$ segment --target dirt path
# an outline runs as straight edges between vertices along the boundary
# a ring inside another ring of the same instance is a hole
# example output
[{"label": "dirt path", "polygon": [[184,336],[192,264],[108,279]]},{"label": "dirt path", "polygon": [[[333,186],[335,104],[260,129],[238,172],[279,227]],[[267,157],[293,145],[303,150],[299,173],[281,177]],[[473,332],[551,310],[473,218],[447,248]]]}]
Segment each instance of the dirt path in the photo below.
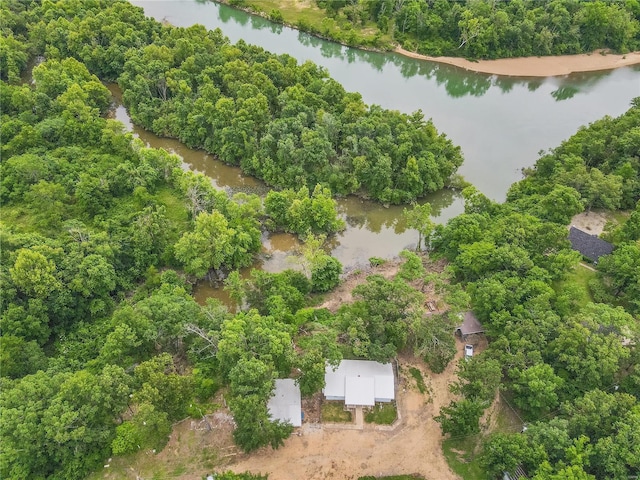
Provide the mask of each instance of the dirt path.
[{"label": "dirt path", "polygon": [[[439,426],[433,419],[438,413],[441,406],[447,404],[453,397],[448,388],[449,383],[455,378],[455,361],[450,364],[442,374],[430,374],[423,362],[411,357],[404,357],[399,359],[402,380],[399,388],[398,397],[402,418],[400,425],[394,431],[382,431],[369,429],[359,430],[344,430],[328,429],[316,424],[304,424],[300,436],[294,435],[286,441],[284,446],[274,452],[269,447],[235,462],[228,467],[237,472],[246,471],[268,473],[270,480],[293,480],[354,479],[366,475],[381,476],[399,474],[418,474],[429,480],[458,480],[458,476],[449,469],[442,451],[442,437]],[[420,393],[408,375],[408,369],[412,366],[420,369],[430,390],[430,395]],[[457,360],[463,355],[463,344],[458,342]]]},{"label": "dirt path", "polygon": [[438,62],[456,66],[474,72],[508,76],[529,77],[537,77],[560,76],[578,72],[608,70],[626,66],[640,64],[640,52],[633,52],[622,55],[608,53],[604,54],[599,51],[587,54],[556,56],[532,57],[513,58],[490,60],[470,61],[464,58],[452,57],[431,57],[408,51],[399,46],[394,52],[413,58]]},{"label": "dirt path", "polygon": [[358,272],[349,274],[342,280],[339,286],[330,293],[327,298],[318,308],[325,308],[335,313],[343,303],[349,303],[353,302],[352,290],[358,285],[366,282],[366,278],[370,275],[378,274],[388,279],[393,278],[397,273],[399,268],[399,264],[398,260],[390,260],[379,266],[373,267],[369,267]]},{"label": "dirt path", "polygon": [[[365,423],[362,430],[326,428],[319,424],[319,408],[314,407],[304,412],[307,422],[286,441],[278,451],[267,447],[248,455],[240,452],[232,440],[233,420],[226,407],[209,416],[207,421],[186,420],[175,425],[168,445],[156,455],[149,451],[139,455],[134,460],[124,457],[115,459],[109,467],[92,478],[102,479],[168,477],[190,480],[200,480],[204,474],[214,471],[232,470],[238,472],[268,473],[270,480],[295,480],[354,479],[366,475],[418,474],[429,480],[459,480],[458,476],[450,470],[442,451],[442,437],[439,425],[434,419],[442,406],[448,404],[454,397],[449,390],[449,384],[456,380],[456,363],[463,355],[464,344],[458,341],[456,357],[441,374],[432,374],[421,360],[407,354],[398,358],[400,376],[396,395],[402,421],[392,430],[379,430]],[[334,311],[343,303],[352,301],[351,291],[357,285],[365,282],[368,275],[379,274],[391,279],[397,272],[399,262],[393,259],[378,267],[366,268],[363,272],[348,274],[339,287],[328,295],[322,306]],[[428,388],[426,393],[419,392],[409,372],[410,367],[419,368]],[[426,299],[440,302],[432,287],[421,286]],[[428,271],[442,271],[443,262],[427,262]],[[476,343],[476,351],[481,351],[485,345]],[[221,396],[215,401],[222,405],[224,401]],[[310,407],[308,402],[302,408]]]}]

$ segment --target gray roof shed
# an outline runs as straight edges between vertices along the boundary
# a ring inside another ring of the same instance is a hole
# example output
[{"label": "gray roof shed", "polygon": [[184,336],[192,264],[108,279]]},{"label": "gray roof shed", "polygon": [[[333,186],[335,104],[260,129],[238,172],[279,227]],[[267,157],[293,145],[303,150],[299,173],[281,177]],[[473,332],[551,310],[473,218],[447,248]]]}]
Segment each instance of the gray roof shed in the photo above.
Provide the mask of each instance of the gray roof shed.
[{"label": "gray roof shed", "polygon": [[269,413],[273,420],[278,420],[290,423],[295,427],[300,427],[302,423],[301,394],[298,386],[293,379],[276,379],[274,391],[272,396],[269,400],[267,405]]},{"label": "gray roof shed", "polygon": [[456,329],[456,333],[458,333],[464,338],[469,335],[481,333],[484,333],[484,328],[475,315],[472,311],[468,311],[461,315],[462,324]]}]

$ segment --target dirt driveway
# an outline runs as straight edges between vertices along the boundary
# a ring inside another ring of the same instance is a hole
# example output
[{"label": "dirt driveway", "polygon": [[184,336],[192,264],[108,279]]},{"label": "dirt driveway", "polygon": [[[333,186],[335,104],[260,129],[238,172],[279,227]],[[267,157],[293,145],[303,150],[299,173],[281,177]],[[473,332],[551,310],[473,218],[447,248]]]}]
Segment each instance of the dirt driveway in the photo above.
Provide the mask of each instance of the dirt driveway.
[{"label": "dirt driveway", "polygon": [[[399,474],[419,474],[430,480],[451,480],[460,478],[450,470],[442,453],[442,437],[439,426],[433,419],[443,404],[448,404],[453,397],[448,388],[448,383],[455,378],[455,361],[451,362],[446,371],[438,375],[430,374],[423,363],[413,358],[400,358],[401,383],[398,392],[402,421],[393,431],[381,431],[366,428],[362,430],[342,430],[323,428],[321,424],[304,424],[299,435],[294,434],[278,451],[267,448],[248,456],[238,458],[229,468],[237,472],[250,471],[256,473],[269,473],[269,480],[289,480],[354,479],[366,475],[381,476]],[[420,369],[431,392],[423,394],[418,391],[413,380],[408,374],[408,369],[412,366]],[[461,357],[464,345],[458,342],[456,359]]]}]

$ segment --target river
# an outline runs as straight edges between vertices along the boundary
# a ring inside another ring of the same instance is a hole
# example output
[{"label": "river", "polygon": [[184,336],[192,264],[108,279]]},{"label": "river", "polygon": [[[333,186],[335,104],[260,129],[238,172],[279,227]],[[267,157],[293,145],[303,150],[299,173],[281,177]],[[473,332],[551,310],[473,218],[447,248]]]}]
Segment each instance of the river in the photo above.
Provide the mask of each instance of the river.
[{"label": "river", "polygon": [[[219,28],[233,43],[241,39],[278,54],[289,54],[300,62],[310,60],[322,66],[349,91],[358,91],[366,102],[407,113],[420,109],[456,144],[461,146],[466,161],[458,172],[493,200],[504,201],[509,185],[521,178],[522,169],[534,165],[540,151],[552,148],[573,134],[579,127],[606,115],[617,116],[627,110],[632,98],[640,95],[640,67],[627,67],[605,72],[594,72],[542,79],[505,77],[473,73],[453,66],[409,58],[393,53],[376,53],[341,46],[223,5],[205,1],[183,0],[132,0],[133,4],[144,8],[146,15],[184,28],[199,22],[210,29]],[[402,207],[387,207],[350,197],[339,201],[339,210],[347,222],[347,229],[332,239],[331,251],[347,268],[356,268],[372,256],[389,257],[416,243],[417,233],[405,230],[401,217]],[[131,126],[125,110],[120,106],[114,113],[151,146],[165,148],[182,156],[185,167],[207,174],[216,186],[233,191],[264,192],[266,188],[260,181],[243,175],[237,168],[228,167],[204,152],[190,149],[174,140],[164,139]],[[265,255],[256,266],[273,272],[292,266],[289,256],[298,243],[288,234],[264,237]],[[452,191],[443,191],[424,200],[432,203],[437,222],[443,222],[462,212],[462,202]]]}]

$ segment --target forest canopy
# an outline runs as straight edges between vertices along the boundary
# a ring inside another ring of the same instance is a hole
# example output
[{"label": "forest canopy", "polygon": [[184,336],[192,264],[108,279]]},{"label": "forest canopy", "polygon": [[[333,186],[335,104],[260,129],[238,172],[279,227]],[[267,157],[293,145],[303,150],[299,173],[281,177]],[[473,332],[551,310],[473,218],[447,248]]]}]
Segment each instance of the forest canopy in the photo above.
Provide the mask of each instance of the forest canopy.
[{"label": "forest canopy", "polygon": [[[299,28],[353,46],[392,48],[391,43],[396,43],[408,50],[431,56],[447,56],[483,59],[590,53],[598,49],[608,49],[621,54],[640,49],[640,4],[636,1],[590,0],[402,0],[316,0],[315,4],[326,16],[320,23],[301,17],[295,21],[296,15],[287,11],[289,20]],[[232,5],[260,9],[261,5],[250,0],[227,0]],[[283,22],[282,13],[277,8],[267,13],[273,21]],[[282,10],[287,8],[283,1]]]},{"label": "forest canopy", "polygon": [[[457,398],[437,416],[444,432],[456,437],[477,435],[482,415],[500,388],[529,424],[525,433],[497,434],[485,440],[481,465],[490,476],[523,464],[534,479],[575,478],[626,479],[640,469],[640,327],[640,255],[639,102],[635,100],[627,114],[594,122],[542,158],[510,192],[506,203],[497,205],[471,186],[464,190],[465,213],[438,227],[429,221],[430,206],[406,212],[431,255],[448,266],[440,276],[425,272],[422,256],[405,251],[396,278],[372,275],[352,292],[354,300],[333,312],[314,306],[313,293],[330,291],[339,281],[342,265],[321,250],[321,235],[341,229],[328,187],[339,193],[358,192],[386,202],[406,202],[444,185],[461,160],[458,150],[417,113],[410,116],[364,105],[358,95],[347,93],[320,68],[240,43],[232,46],[219,32],[166,27],[147,19],[127,2],[76,1],[4,2],[0,59],[1,149],[0,356],[0,475],[4,478],[80,479],[103,465],[106,458],[163,448],[175,422],[188,416],[201,419],[222,386],[235,421],[234,440],[243,451],[281,446],[293,427],[271,419],[266,405],[276,379],[294,373],[304,396],[323,388],[325,367],[347,357],[388,361],[407,349],[426,360],[434,371],[442,371],[456,354],[452,332],[458,313],[471,307],[486,326],[490,348],[458,366],[458,381],[451,387]],[[178,156],[147,147],[106,116],[112,98],[102,82],[119,79],[134,120],[155,131],[216,152],[222,158],[285,188],[261,198],[216,190],[207,177],[182,170]],[[569,277],[583,266],[568,242],[566,228],[573,214],[593,208],[630,210],[625,222],[607,235],[617,248],[597,264],[583,303]],[[243,278],[238,270],[252,263],[265,229],[290,231],[308,237],[304,271],[254,272]],[[213,272],[226,276],[225,287],[236,307],[231,311],[215,300],[199,306],[191,294],[192,281]],[[449,312],[426,316],[423,293],[414,286],[432,282],[448,296]],[[21,81],[29,60],[40,55],[31,83]]]},{"label": "forest canopy", "polygon": [[365,104],[358,93],[349,93],[321,67],[310,62],[299,64],[289,55],[276,55],[241,41],[234,45],[219,30],[209,31],[198,25],[187,28],[176,28],[143,18],[142,10],[123,1],[71,2],[32,4],[26,9],[19,3],[4,8],[9,18],[16,19],[4,26],[8,39],[0,53],[0,66],[8,65],[1,75],[4,80],[18,81],[20,69],[25,67],[25,50],[53,61],[73,57],[83,62],[91,73],[106,81],[117,81],[123,92],[123,100],[134,122],[159,135],[177,138],[190,147],[203,148],[228,164],[240,166],[243,171],[279,188],[314,188],[317,183],[329,188],[335,194],[357,194],[387,203],[407,203],[444,187],[462,162],[462,152],[419,111],[410,115]]}]

